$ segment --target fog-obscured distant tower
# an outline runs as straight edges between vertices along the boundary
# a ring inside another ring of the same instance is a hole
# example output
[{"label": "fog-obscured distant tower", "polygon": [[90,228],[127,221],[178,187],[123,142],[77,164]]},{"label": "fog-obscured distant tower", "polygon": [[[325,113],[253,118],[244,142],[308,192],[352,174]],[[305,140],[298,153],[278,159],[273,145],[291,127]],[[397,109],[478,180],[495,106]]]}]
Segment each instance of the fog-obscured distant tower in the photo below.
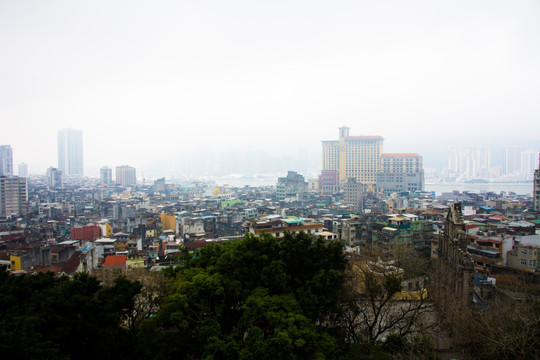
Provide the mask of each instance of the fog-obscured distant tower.
[{"label": "fog-obscured distant tower", "polygon": [[72,175],[83,176],[83,143],[82,130],[64,129],[58,132],[58,168],[66,175]]},{"label": "fog-obscured distant tower", "polygon": [[123,166],[117,166],[116,169],[116,183],[120,184],[122,187],[126,187],[134,185],[136,185],[137,180],[136,179],[136,170],[135,168],[130,166],[125,165]]},{"label": "fog-obscured distant tower", "polygon": [[102,184],[107,184],[107,185],[112,183],[112,169],[106,166],[105,166],[100,169],[100,180]]},{"label": "fog-obscured distant tower", "polygon": [[460,165],[460,154],[457,148],[450,148],[448,151],[448,170],[451,172],[459,172],[460,170],[459,163]]},{"label": "fog-obscured distant tower", "polygon": [[12,176],[13,174],[13,160],[12,149],[10,145],[1,145],[0,148],[0,176]]},{"label": "fog-obscured distant tower", "polygon": [[517,146],[505,146],[505,168],[504,170],[506,175],[509,175],[519,173],[521,166],[521,147]]},{"label": "fog-obscured distant tower", "polygon": [[491,161],[491,154],[489,146],[483,146],[477,145],[474,150],[474,177],[488,178],[490,177]]},{"label": "fog-obscured distant tower", "polygon": [[533,179],[533,177],[536,167],[539,155],[538,151],[529,150],[521,152],[521,166],[520,173],[524,176],[525,180],[529,180]]},{"label": "fog-obscured distant tower", "polygon": [[18,176],[23,177],[28,177],[28,168],[26,163],[19,163],[18,166]]}]

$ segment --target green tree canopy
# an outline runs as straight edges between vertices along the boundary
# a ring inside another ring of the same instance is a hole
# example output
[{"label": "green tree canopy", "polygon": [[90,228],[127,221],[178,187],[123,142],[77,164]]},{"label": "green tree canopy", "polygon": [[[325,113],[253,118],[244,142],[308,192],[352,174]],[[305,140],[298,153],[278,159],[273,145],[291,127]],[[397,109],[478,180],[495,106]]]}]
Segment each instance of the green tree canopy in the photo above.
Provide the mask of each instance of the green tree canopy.
[{"label": "green tree canopy", "polygon": [[250,234],[240,241],[211,245],[202,249],[173,275],[171,290],[160,311],[156,324],[168,331],[167,338],[174,343],[162,354],[163,358],[174,355],[185,358],[227,359],[232,357],[246,359],[277,359],[333,358],[337,356],[340,339],[336,337],[329,320],[340,312],[338,297],[343,288],[346,263],[341,242],[326,242],[304,233],[295,235],[287,234],[280,242],[270,235],[255,236]]},{"label": "green tree canopy", "polygon": [[0,334],[0,354],[11,354],[23,359],[86,359],[123,357],[133,349],[131,336],[121,325],[122,318],[133,306],[133,298],[140,290],[140,284],[129,281],[121,277],[116,280],[113,286],[104,288],[96,278],[84,273],[76,274],[73,279],[66,277],[55,277],[52,273],[16,276],[11,276],[2,268],[0,272]]}]

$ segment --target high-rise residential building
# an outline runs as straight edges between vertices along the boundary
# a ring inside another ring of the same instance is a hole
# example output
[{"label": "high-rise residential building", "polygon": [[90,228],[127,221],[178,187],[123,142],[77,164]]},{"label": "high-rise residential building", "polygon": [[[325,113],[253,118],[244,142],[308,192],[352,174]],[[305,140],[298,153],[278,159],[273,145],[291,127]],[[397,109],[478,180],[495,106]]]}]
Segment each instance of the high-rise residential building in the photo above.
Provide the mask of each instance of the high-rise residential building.
[{"label": "high-rise residential building", "polygon": [[162,193],[165,193],[166,191],[166,185],[165,178],[163,177],[154,181],[154,191]]},{"label": "high-rise residential building", "polygon": [[58,167],[62,172],[64,174],[69,176],[74,175],[79,176],[83,176],[83,139],[81,130],[65,129],[58,132]]},{"label": "high-rise residential building", "polygon": [[473,147],[464,149],[460,148],[453,148],[449,149],[448,164],[448,170],[452,175],[456,175],[460,178],[484,178],[486,179],[491,177],[491,150],[489,146],[477,145]]},{"label": "high-rise residential building", "polygon": [[1,145],[0,148],[0,176],[12,176],[13,174],[13,158],[12,149],[10,145]]},{"label": "high-rise residential building", "polygon": [[452,148],[447,151],[449,152],[448,159],[448,169],[450,172],[457,173],[460,171],[460,149],[454,148]]},{"label": "high-rise residential building", "polygon": [[27,184],[27,179],[23,177],[11,176],[2,176],[0,179],[0,217],[5,218],[9,217],[13,215],[18,216],[25,213],[28,199]]},{"label": "high-rise residential building", "polygon": [[537,170],[535,170],[534,175],[534,186],[533,195],[534,207],[536,211],[540,211],[540,157],[539,157]]},{"label": "high-rise residential building", "polygon": [[47,176],[48,186],[52,188],[59,188],[63,186],[62,171],[56,168],[51,167],[47,169]]},{"label": "high-rise residential building", "polygon": [[473,162],[473,158],[471,149],[467,148],[465,149],[460,149],[460,168],[459,175],[461,176],[468,177],[470,178],[474,176]]},{"label": "high-rise residential building", "polygon": [[23,177],[28,177],[28,167],[26,163],[19,163],[18,166],[18,176]]},{"label": "high-rise residential building", "polygon": [[424,191],[424,180],[423,159],[419,154],[413,153],[390,153],[388,154],[382,154],[380,171],[377,177],[377,187],[378,191],[383,192],[387,194],[405,192]]},{"label": "high-rise residential building", "polygon": [[122,187],[126,187],[134,185],[136,185],[137,180],[136,177],[136,169],[133,167],[125,165],[121,166],[117,166],[116,169],[116,183],[120,184]]},{"label": "high-rise residential building", "polygon": [[521,147],[517,146],[504,146],[505,158],[505,164],[504,171],[506,175],[511,175],[520,173],[521,167]]},{"label": "high-rise residential building", "polygon": [[337,172],[340,188],[350,178],[354,178],[358,182],[364,185],[364,190],[374,190],[380,166],[380,159],[383,149],[383,144],[384,138],[380,136],[349,136],[349,127],[341,127],[339,130],[339,140],[327,141],[322,142],[322,172]]},{"label": "high-rise residential building", "polygon": [[520,172],[525,180],[532,180],[534,175],[539,155],[538,151],[529,150],[521,152],[521,167]]},{"label": "high-rise residential building", "polygon": [[363,211],[363,191],[361,183],[357,182],[355,178],[349,178],[343,185],[343,194],[345,203],[352,206],[354,212],[359,213]]},{"label": "high-rise residential building", "polygon": [[112,183],[112,169],[106,166],[105,166],[100,169],[100,180],[102,184],[106,184],[107,185]]},{"label": "high-rise residential building", "polygon": [[474,159],[473,163],[474,165],[473,176],[481,178],[487,178],[486,179],[490,177],[491,164],[491,152],[489,146],[484,146],[476,145],[473,153]]}]

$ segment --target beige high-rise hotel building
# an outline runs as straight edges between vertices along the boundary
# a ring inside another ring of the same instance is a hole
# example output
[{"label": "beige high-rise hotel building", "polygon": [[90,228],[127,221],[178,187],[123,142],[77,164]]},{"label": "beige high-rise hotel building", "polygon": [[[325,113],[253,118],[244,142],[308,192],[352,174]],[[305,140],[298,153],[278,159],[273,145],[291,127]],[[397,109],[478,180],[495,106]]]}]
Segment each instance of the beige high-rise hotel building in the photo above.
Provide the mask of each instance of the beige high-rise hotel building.
[{"label": "beige high-rise hotel building", "polygon": [[341,127],[339,130],[339,140],[325,141],[322,142],[322,176],[327,182],[333,174],[337,182],[336,186],[342,186],[349,178],[353,178],[359,183],[363,184],[366,190],[375,189],[377,178],[377,174],[380,170],[380,166],[381,156],[383,152],[383,144],[384,138],[381,136],[349,136],[349,127]]}]

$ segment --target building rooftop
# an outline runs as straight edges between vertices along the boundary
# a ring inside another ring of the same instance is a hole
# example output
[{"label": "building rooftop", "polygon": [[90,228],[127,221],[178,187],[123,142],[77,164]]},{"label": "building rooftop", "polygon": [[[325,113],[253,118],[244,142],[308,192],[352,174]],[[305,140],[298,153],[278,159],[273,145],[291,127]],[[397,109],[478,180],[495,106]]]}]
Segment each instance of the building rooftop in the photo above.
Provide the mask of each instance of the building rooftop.
[{"label": "building rooftop", "polygon": [[383,140],[385,139],[381,136],[349,136],[344,138],[346,140]]},{"label": "building rooftop", "polygon": [[420,155],[416,153],[384,153],[380,155],[382,156],[380,157],[420,157]]},{"label": "building rooftop", "polygon": [[95,240],[95,243],[98,244],[113,244],[118,241],[115,239],[107,238],[103,238],[101,239]]},{"label": "building rooftop", "polygon": [[75,251],[65,264],[62,267],[61,271],[66,273],[68,274],[72,274],[79,268],[80,264],[80,259],[82,252],[80,251]]},{"label": "building rooftop", "polygon": [[492,255],[499,255],[500,253],[500,251],[496,250],[492,250],[479,248],[475,246],[471,245],[467,245],[467,249],[469,250],[473,250],[484,253]]},{"label": "building rooftop", "polygon": [[282,221],[288,224],[299,224],[304,223],[304,220],[302,219],[295,218],[291,218],[289,219],[285,219]]},{"label": "building rooftop", "polygon": [[110,255],[105,258],[104,267],[119,266],[126,265],[126,260],[127,262],[128,255]]}]

